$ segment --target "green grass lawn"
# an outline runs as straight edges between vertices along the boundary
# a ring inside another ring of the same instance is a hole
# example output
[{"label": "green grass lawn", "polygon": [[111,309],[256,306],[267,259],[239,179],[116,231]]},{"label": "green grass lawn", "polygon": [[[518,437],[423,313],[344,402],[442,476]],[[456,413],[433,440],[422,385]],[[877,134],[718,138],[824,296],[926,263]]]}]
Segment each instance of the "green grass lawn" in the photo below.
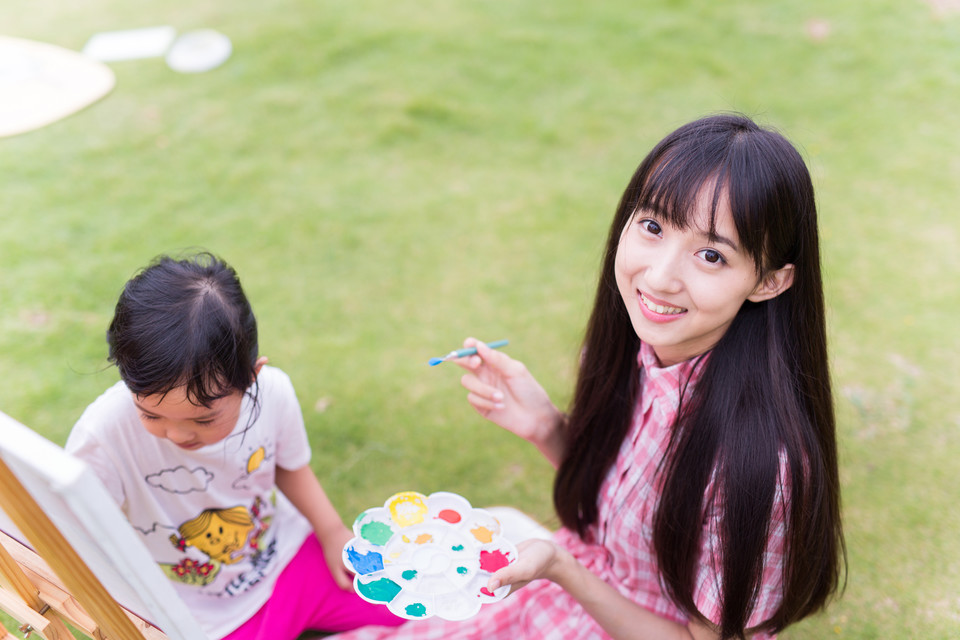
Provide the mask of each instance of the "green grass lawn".
[{"label": "green grass lawn", "polygon": [[426,367],[426,360],[458,346],[464,337],[510,338],[509,354],[525,361],[561,406],[566,403],[606,228],[626,180],[653,143],[681,123],[718,110],[739,110],[781,130],[803,150],[818,189],[840,435],[845,520],[850,566],[847,592],[825,613],[781,634],[788,639],[956,638],[960,620],[960,511],[957,507],[960,445],[960,341],[954,319],[960,311],[960,220],[955,211],[960,160],[960,17],[945,1],[877,0],[873,2],[656,0],[633,2],[391,0],[386,2],[168,0],[164,2],[7,0],[0,5],[0,32],[78,49],[97,31],[167,24],[182,30],[213,27],[231,37],[235,53],[225,66],[206,74],[178,75],[158,59],[113,63],[118,85],[104,100],[50,127],[0,141],[0,409],[61,444],[85,406],[118,377],[105,361],[104,333],[122,283],[157,254],[204,246],[235,265],[259,316],[262,352],[294,378],[311,438],[314,467],[346,521],[400,489],[460,491],[476,505],[513,503],[550,524],[551,467],[529,446],[476,417],[465,402],[456,366]]}]

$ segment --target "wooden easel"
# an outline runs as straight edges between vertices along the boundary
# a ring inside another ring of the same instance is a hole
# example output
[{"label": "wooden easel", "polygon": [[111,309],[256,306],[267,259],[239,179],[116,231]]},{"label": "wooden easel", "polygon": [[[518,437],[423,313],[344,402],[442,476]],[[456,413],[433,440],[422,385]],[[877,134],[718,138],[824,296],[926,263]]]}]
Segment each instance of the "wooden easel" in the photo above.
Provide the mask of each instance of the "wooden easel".
[{"label": "wooden easel", "polygon": [[[0,607],[23,625],[22,632],[49,640],[74,640],[68,627],[95,640],[208,640],[205,633],[93,470],[84,462],[0,411]],[[0,640],[13,637],[0,626]]]},{"label": "wooden easel", "polygon": [[4,532],[0,532],[0,608],[22,623],[21,631],[27,634],[36,633],[47,640],[73,640],[64,620],[91,638],[98,640],[166,640],[166,636],[156,628],[119,606],[33,499],[6,464],[0,458],[0,506],[27,538],[36,551],[30,549]]}]

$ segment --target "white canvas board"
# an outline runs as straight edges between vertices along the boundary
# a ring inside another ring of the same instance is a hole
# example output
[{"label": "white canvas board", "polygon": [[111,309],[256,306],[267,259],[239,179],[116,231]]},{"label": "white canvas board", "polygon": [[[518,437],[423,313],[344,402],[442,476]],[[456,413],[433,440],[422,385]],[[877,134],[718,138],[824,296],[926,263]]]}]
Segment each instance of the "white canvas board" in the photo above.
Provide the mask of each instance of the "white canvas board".
[{"label": "white canvas board", "polygon": [[[0,411],[0,456],[115,600],[161,629],[172,640],[207,640],[196,621],[191,615],[103,485],[85,462],[67,453],[61,448]],[[9,518],[1,512],[0,525],[9,524]],[[11,535],[23,541],[23,536],[10,530]]]}]

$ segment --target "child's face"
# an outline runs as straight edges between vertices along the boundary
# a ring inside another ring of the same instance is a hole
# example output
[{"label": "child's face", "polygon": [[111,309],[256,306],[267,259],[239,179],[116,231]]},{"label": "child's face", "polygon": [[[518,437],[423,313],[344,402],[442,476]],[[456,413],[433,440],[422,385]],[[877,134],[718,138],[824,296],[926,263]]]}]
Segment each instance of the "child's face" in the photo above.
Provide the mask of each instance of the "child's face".
[{"label": "child's face", "polygon": [[759,282],[753,259],[741,249],[728,203],[722,198],[716,217],[716,238],[709,237],[710,197],[700,197],[690,226],[685,231],[672,226],[650,211],[638,211],[622,231],[615,262],[616,281],[634,329],[639,338],[653,347],[662,365],[667,366],[690,359],[711,349],[725,333],[746,299],[758,301],[768,285]]},{"label": "child's face", "polygon": [[178,387],[163,395],[159,394],[146,396],[133,395],[133,401],[137,408],[141,423],[150,434],[156,437],[170,440],[183,449],[192,450],[221,441],[232,432],[239,418],[243,394],[237,391],[213,401],[209,407],[193,404],[187,397],[184,387]]}]

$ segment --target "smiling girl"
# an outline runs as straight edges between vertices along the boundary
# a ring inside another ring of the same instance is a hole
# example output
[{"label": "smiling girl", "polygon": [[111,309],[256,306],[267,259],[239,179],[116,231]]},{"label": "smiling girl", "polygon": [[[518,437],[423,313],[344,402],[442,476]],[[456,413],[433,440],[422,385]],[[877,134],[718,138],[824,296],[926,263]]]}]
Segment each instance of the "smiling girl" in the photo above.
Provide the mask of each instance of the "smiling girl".
[{"label": "smiling girl", "polygon": [[343,544],[351,537],[309,465],[310,451],[301,411],[289,377],[258,354],[257,322],[234,270],[210,253],[179,260],[163,256],[126,283],[107,333],[110,361],[117,365],[121,379],[87,408],[68,438],[67,449],[90,463],[209,637],[249,640],[266,637],[293,640],[307,629],[338,631],[368,623],[395,624],[396,620],[386,609],[365,603],[351,589],[351,578],[340,560]]},{"label": "smiling girl", "polygon": [[348,637],[547,639],[641,638],[664,639],[772,638],[785,627],[823,608],[841,582],[843,552],[834,418],[826,350],[825,324],[814,194],[809,174],[799,154],[783,137],[739,116],[717,115],[684,125],[655,146],[627,184],[610,230],[592,314],[586,332],[572,407],[567,415],[556,408],[523,364],[471,338],[463,344],[477,347],[477,355],[458,361],[468,372],[461,381],[478,413],[534,444],[557,468],[553,498],[562,526],[551,541],[535,540],[520,544],[518,561],[493,575],[487,588],[528,586],[463,623],[430,620],[391,630],[361,630]]}]

